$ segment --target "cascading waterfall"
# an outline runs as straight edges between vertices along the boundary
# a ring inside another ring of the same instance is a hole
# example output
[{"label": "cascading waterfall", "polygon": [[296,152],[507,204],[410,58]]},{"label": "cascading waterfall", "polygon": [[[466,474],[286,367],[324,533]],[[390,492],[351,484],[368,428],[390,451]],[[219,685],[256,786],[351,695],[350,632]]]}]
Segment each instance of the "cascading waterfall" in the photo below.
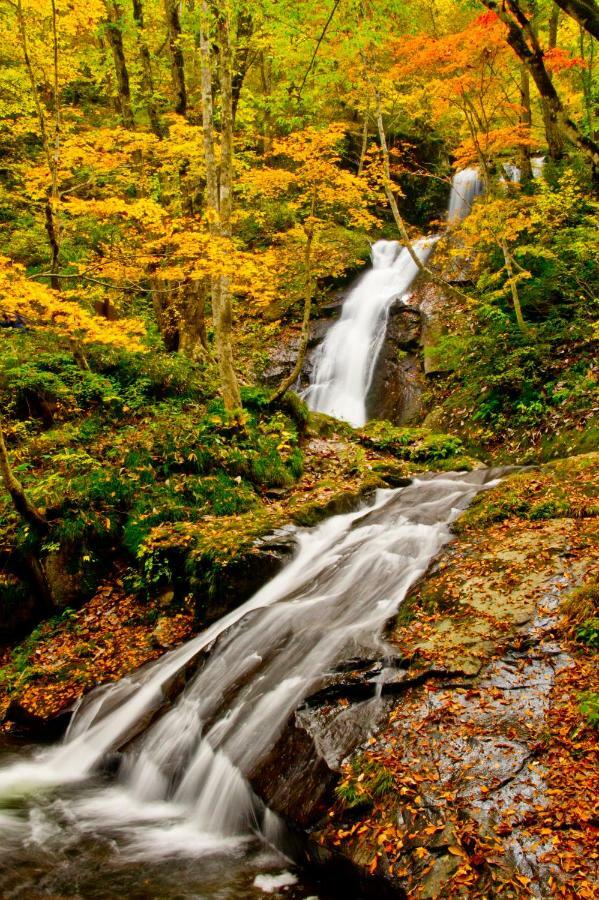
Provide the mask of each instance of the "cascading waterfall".
[{"label": "cascading waterfall", "polygon": [[[120,860],[236,852],[258,833],[272,841],[276,819],[256,799],[246,778],[273,746],[293,710],[321,684],[323,675],[369,644],[385,655],[381,634],[385,623],[396,611],[409,590],[450,537],[449,524],[480,489],[493,483],[494,471],[482,470],[423,478],[402,489],[379,491],[371,507],[331,518],[314,529],[298,529],[296,555],[274,579],[237,610],[224,617],[188,643],[118,683],[97,689],[79,705],[64,743],[0,771],[0,861],[33,841],[49,858],[64,846],[65,835],[108,835],[117,845]],[[167,685],[194,660],[199,667],[175,703],[161,715],[157,715]],[[111,783],[99,782],[92,776],[119,748],[123,751],[117,779]]]},{"label": "cascading waterfall", "polygon": [[[545,160],[544,156],[530,157],[531,170],[533,178],[537,179],[542,177],[544,172]],[[508,180],[513,183],[520,183],[521,179],[521,169],[516,165],[512,163],[504,163],[503,168]]]},{"label": "cascading waterfall", "polygon": [[[366,400],[378,355],[384,339],[389,310],[393,302],[407,294],[419,271],[418,266],[406,248],[402,248],[398,242],[380,240],[372,246],[372,269],[363,274],[345,299],[340,318],[329,330],[318,350],[312,382],[303,396],[310,408],[347,421],[354,426],[361,426],[367,421]],[[414,241],[413,248],[420,261],[425,262],[430,254],[436,237]]]},{"label": "cascading waterfall", "polygon": [[469,167],[458,172],[453,176],[447,215],[448,224],[454,224],[466,218],[470,213],[474,200],[484,192],[484,183],[477,168]]},{"label": "cascading waterfall", "polygon": [[[360,277],[345,299],[339,320],[330,328],[316,352],[312,382],[302,395],[311,409],[342,419],[357,427],[364,425],[367,420],[366,400],[386,331],[389,311],[394,302],[408,295],[419,269],[408,250],[395,241],[377,241],[372,248],[372,268]],[[469,214],[475,198],[485,191],[478,169],[471,167],[456,173],[452,179],[447,218],[449,225],[461,221]],[[419,259],[425,263],[440,235],[434,235],[414,242],[412,246]]]}]

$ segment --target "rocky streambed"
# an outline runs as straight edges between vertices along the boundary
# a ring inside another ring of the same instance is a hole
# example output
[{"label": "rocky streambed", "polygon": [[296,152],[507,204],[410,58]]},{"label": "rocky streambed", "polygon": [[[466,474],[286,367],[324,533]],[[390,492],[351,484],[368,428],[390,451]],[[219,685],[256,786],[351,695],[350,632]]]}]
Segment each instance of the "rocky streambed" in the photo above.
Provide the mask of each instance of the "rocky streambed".
[{"label": "rocky streambed", "polygon": [[352,884],[353,896],[592,896],[598,856],[593,841],[598,823],[591,796],[598,772],[596,734],[579,708],[580,691],[597,688],[597,656],[568,640],[564,610],[575,586],[596,584],[598,570],[596,480],[599,461],[596,454],[513,475],[479,499],[458,524],[458,537],[408,599],[395,622],[391,623],[383,652],[350,661],[343,671],[335,671],[293,716],[288,728],[253,778],[255,788],[285,819],[309,837],[303,849],[306,858]]}]

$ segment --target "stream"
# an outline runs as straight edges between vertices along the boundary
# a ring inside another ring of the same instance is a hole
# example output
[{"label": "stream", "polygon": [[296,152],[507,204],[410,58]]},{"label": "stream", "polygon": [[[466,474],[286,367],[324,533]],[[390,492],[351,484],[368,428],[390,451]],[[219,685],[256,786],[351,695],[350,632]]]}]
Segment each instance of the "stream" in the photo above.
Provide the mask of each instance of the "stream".
[{"label": "stream", "polygon": [[[251,789],[252,773],[282,733],[292,712],[343,662],[370,651],[385,656],[384,626],[451,536],[450,524],[478,491],[496,482],[497,471],[478,470],[416,479],[406,488],[378,491],[370,506],[331,518],[315,528],[298,529],[296,553],[284,569],[246,603],[180,647],[119,682],[96,689],[81,701],[63,742],[50,748],[21,750],[18,760],[5,759],[0,774],[0,874],[4,897],[67,897],[236,898],[260,896],[274,883],[261,877],[275,875],[290,880],[289,863],[283,856],[286,828]],[[311,885],[298,883],[282,889],[287,897],[315,896]],[[172,687],[192,666],[196,670],[177,691]],[[372,696],[373,711],[378,701],[376,689]]]}]

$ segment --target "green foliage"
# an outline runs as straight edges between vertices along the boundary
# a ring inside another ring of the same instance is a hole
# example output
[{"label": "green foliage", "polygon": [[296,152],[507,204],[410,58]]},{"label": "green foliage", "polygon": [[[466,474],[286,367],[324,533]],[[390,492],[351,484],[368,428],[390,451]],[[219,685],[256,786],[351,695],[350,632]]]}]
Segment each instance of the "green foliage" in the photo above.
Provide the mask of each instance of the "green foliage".
[{"label": "green foliage", "polygon": [[464,446],[460,438],[453,435],[440,434],[433,432],[426,428],[396,427],[385,421],[372,421],[360,433],[361,440],[367,445],[390,452],[399,459],[420,463],[452,459],[464,454]]},{"label": "green foliage", "polygon": [[349,772],[343,780],[335,788],[336,797],[345,808],[350,809],[365,805],[370,805],[376,800],[381,798],[394,789],[395,783],[393,774],[377,761],[370,759],[363,753],[352,758]]},{"label": "green foliage", "polygon": [[587,691],[579,695],[579,707],[582,714],[586,719],[589,725],[595,729],[599,729],[599,693],[591,691]]},{"label": "green foliage", "polygon": [[599,648],[599,617],[594,617],[586,620],[579,626],[576,633],[578,641],[593,649]]}]

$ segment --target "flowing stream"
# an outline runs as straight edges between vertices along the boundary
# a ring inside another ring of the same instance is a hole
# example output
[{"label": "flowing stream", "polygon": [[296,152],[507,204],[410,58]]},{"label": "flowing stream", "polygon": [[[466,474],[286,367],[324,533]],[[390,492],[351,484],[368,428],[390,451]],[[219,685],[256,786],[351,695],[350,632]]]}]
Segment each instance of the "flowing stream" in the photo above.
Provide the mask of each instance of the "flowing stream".
[{"label": "flowing stream", "polygon": [[[310,408],[344,420],[356,427],[364,425],[367,420],[366,401],[380,351],[385,338],[389,311],[394,302],[406,299],[420,270],[409,252],[396,241],[380,240],[371,247],[372,268],[360,276],[344,301],[340,318],[329,330],[316,352],[312,382],[302,395]],[[452,181],[447,216],[448,224],[454,224],[462,220],[469,214],[475,198],[483,192],[484,185],[477,168],[467,168],[455,174]],[[414,242],[412,246],[419,259],[425,264],[440,236],[434,235]]]},{"label": "flowing stream", "polygon": [[[82,701],[61,744],[14,761],[5,760],[0,773],[0,880],[4,897],[84,897],[237,898],[258,896],[271,885],[272,869],[290,886],[295,877],[280,871],[286,862],[276,854],[281,824],[254,793],[247,778],[277,741],[293,710],[322,684],[323,676],[368,647],[384,657],[383,627],[450,536],[449,524],[479,490],[491,484],[498,473],[490,469],[420,478],[404,489],[378,491],[371,505],[351,513],[332,517],[316,528],[297,530],[296,553],[283,570],[246,603],[179,648],[117,683],[99,688]],[[173,685],[192,664],[197,669],[176,698]],[[312,887],[299,881],[286,896],[308,897]]]}]

